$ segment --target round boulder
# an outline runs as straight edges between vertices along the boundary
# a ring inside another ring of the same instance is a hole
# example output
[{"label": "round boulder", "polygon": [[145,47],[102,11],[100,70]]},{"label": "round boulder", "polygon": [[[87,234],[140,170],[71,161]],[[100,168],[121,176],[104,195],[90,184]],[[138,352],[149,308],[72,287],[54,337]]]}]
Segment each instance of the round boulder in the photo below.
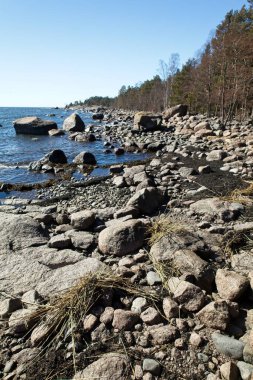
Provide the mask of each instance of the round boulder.
[{"label": "round boulder", "polygon": [[76,164],[94,165],[98,164],[97,163],[95,156],[92,153],[84,151],[80,153],[74,158],[73,162]]},{"label": "round boulder", "polygon": [[106,228],[100,232],[99,236],[98,245],[101,252],[105,254],[119,256],[123,256],[138,249],[142,247],[145,237],[145,230],[143,222],[140,220],[132,219],[125,222],[119,222],[116,226],[115,224]]}]

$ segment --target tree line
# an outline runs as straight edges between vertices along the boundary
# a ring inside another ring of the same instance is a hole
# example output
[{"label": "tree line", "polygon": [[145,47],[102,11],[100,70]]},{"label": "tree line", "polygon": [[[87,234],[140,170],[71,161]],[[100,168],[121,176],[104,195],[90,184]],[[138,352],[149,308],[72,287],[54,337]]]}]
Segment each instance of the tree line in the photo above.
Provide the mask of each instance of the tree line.
[{"label": "tree line", "polygon": [[92,97],[83,102],[84,105],[98,105],[133,110],[140,110],[156,112],[160,112],[169,107],[181,103],[188,104],[190,112],[195,113],[199,112],[221,117],[224,123],[234,117],[243,119],[253,114],[253,0],[248,0],[248,6],[244,6],[239,10],[231,11],[227,13],[224,19],[217,27],[213,35],[197,57],[190,59],[180,68],[179,55],[175,53],[170,56],[168,62],[160,61],[159,66],[159,74],[144,82],[134,86],[122,86],[116,98]]}]

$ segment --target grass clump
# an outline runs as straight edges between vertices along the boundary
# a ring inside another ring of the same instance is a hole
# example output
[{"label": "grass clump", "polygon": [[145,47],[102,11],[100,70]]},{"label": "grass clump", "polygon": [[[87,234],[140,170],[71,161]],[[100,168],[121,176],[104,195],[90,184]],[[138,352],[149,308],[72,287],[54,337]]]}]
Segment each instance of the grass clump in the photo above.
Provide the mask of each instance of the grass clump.
[{"label": "grass clump", "polygon": [[145,297],[153,301],[159,300],[157,296],[154,292],[148,292],[140,287],[132,283],[128,280],[112,273],[109,270],[96,273],[91,273],[78,280],[73,286],[55,297],[49,304],[40,306],[34,313],[34,317],[38,322],[36,326],[42,325],[46,326],[47,333],[41,343],[41,345],[56,345],[62,339],[66,339],[67,336],[74,338],[75,332],[79,329],[84,318],[89,312],[91,308],[112,291],[118,291],[124,294],[129,295]]},{"label": "grass clump", "polygon": [[166,214],[161,214],[154,220],[149,229],[149,234],[150,236],[149,241],[149,245],[152,245],[151,246],[156,243],[160,240],[165,236],[169,236],[173,237],[173,236],[184,232],[188,229],[187,228],[186,224],[181,220],[180,219],[175,217],[171,217]]},{"label": "grass clump", "polygon": [[246,232],[240,232],[231,232],[226,234],[223,240],[222,247],[226,257],[230,257],[234,255],[235,254],[239,253],[240,250],[244,250],[248,251],[252,249],[253,249],[253,238],[251,235],[250,231]]},{"label": "grass clump", "polygon": [[238,189],[233,190],[229,195],[222,197],[222,200],[233,202],[240,203],[244,205],[249,205],[253,203],[253,183],[249,183],[249,185],[248,186],[244,188]]}]

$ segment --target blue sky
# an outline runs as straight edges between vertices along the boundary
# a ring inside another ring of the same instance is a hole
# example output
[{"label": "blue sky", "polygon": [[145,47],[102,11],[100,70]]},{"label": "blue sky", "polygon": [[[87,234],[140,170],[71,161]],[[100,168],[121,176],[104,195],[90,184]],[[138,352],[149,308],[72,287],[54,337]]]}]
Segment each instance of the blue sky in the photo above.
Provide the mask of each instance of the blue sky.
[{"label": "blue sky", "polygon": [[159,59],[168,60],[171,53],[180,53],[181,63],[194,56],[199,48],[205,43],[210,33],[221,21],[226,13],[231,9],[239,9],[247,1],[237,0],[79,0],[0,0],[0,106],[63,106],[71,101],[83,99],[94,95],[115,96],[122,85],[132,85],[151,78],[158,73]]}]

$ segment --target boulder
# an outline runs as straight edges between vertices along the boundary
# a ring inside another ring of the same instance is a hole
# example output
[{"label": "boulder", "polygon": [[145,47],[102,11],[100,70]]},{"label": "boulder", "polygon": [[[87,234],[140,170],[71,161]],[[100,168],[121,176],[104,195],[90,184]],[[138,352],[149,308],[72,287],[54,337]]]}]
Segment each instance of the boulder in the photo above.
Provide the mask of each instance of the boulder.
[{"label": "boulder", "polygon": [[133,130],[138,131],[149,131],[154,130],[159,126],[161,125],[162,117],[159,115],[153,115],[149,113],[141,112],[139,112],[135,114],[134,119],[134,126]]},{"label": "boulder", "polygon": [[79,115],[75,113],[72,114],[64,120],[63,125],[63,129],[69,132],[83,132],[85,128],[85,125],[83,121]]},{"label": "boulder", "polygon": [[138,249],[142,247],[145,237],[145,230],[143,222],[140,220],[132,219],[125,222],[118,222],[100,232],[98,241],[98,245],[101,252],[105,254],[119,256],[123,256]]},{"label": "boulder", "polygon": [[75,230],[85,230],[92,226],[92,225],[95,221],[95,214],[93,211],[89,210],[85,210],[81,211],[71,214],[71,224]]},{"label": "boulder", "polygon": [[162,191],[160,189],[152,187],[148,187],[138,191],[131,197],[127,203],[128,206],[132,206],[135,207],[141,211],[141,213],[150,215],[151,214],[159,208],[164,200],[164,195]]},{"label": "boulder", "polygon": [[186,272],[193,275],[196,280],[198,285],[206,290],[210,290],[214,279],[214,275],[212,270],[210,266],[206,261],[202,259],[191,249],[190,250],[192,244],[199,244],[196,237],[189,232],[185,232],[181,231],[183,232],[179,234],[173,234],[173,236],[164,236],[156,243],[151,247],[150,253],[154,260],[158,262],[165,262],[169,261],[173,267],[178,269],[177,270],[180,274],[184,274]]},{"label": "boulder", "polygon": [[91,364],[87,366],[84,370],[77,372],[73,378],[73,380],[80,380],[103,379],[124,380],[130,378],[131,369],[129,360],[126,355],[114,353],[110,353],[103,356],[99,359],[95,361]]},{"label": "boulder", "polygon": [[78,164],[85,165],[96,165],[97,163],[95,156],[91,153],[86,151],[83,151],[76,156],[73,161],[74,163],[80,165]]},{"label": "boulder", "polygon": [[38,222],[26,215],[9,214],[5,213],[0,213],[0,248],[1,254],[8,253],[12,253],[25,248],[30,247],[35,247],[47,243],[47,238],[45,233]]},{"label": "boulder", "polygon": [[67,163],[67,159],[65,154],[62,150],[58,149],[52,151],[42,159],[42,163],[45,164],[45,163],[60,164],[65,164]]},{"label": "boulder", "polygon": [[65,134],[65,132],[61,129],[52,129],[47,133],[51,136],[61,136]]},{"label": "boulder", "polygon": [[169,108],[164,111],[164,119],[167,120],[172,117],[176,115],[182,117],[186,115],[187,113],[188,107],[189,106],[180,104]]},{"label": "boulder", "polygon": [[94,120],[98,120],[102,121],[104,118],[104,114],[102,113],[96,113],[92,115],[92,119]]},{"label": "boulder", "polygon": [[243,205],[239,203],[233,203],[226,201],[224,201],[218,198],[205,198],[207,199],[202,199],[190,205],[191,210],[198,214],[220,219],[226,222],[228,222],[237,218],[238,218],[244,209]]},{"label": "boulder", "polygon": [[26,118],[21,118],[14,121],[13,123],[14,129],[15,127],[16,134],[22,134],[41,135],[48,135],[48,132],[53,129],[57,129],[57,125],[54,121],[43,120],[37,117],[24,117]]}]

